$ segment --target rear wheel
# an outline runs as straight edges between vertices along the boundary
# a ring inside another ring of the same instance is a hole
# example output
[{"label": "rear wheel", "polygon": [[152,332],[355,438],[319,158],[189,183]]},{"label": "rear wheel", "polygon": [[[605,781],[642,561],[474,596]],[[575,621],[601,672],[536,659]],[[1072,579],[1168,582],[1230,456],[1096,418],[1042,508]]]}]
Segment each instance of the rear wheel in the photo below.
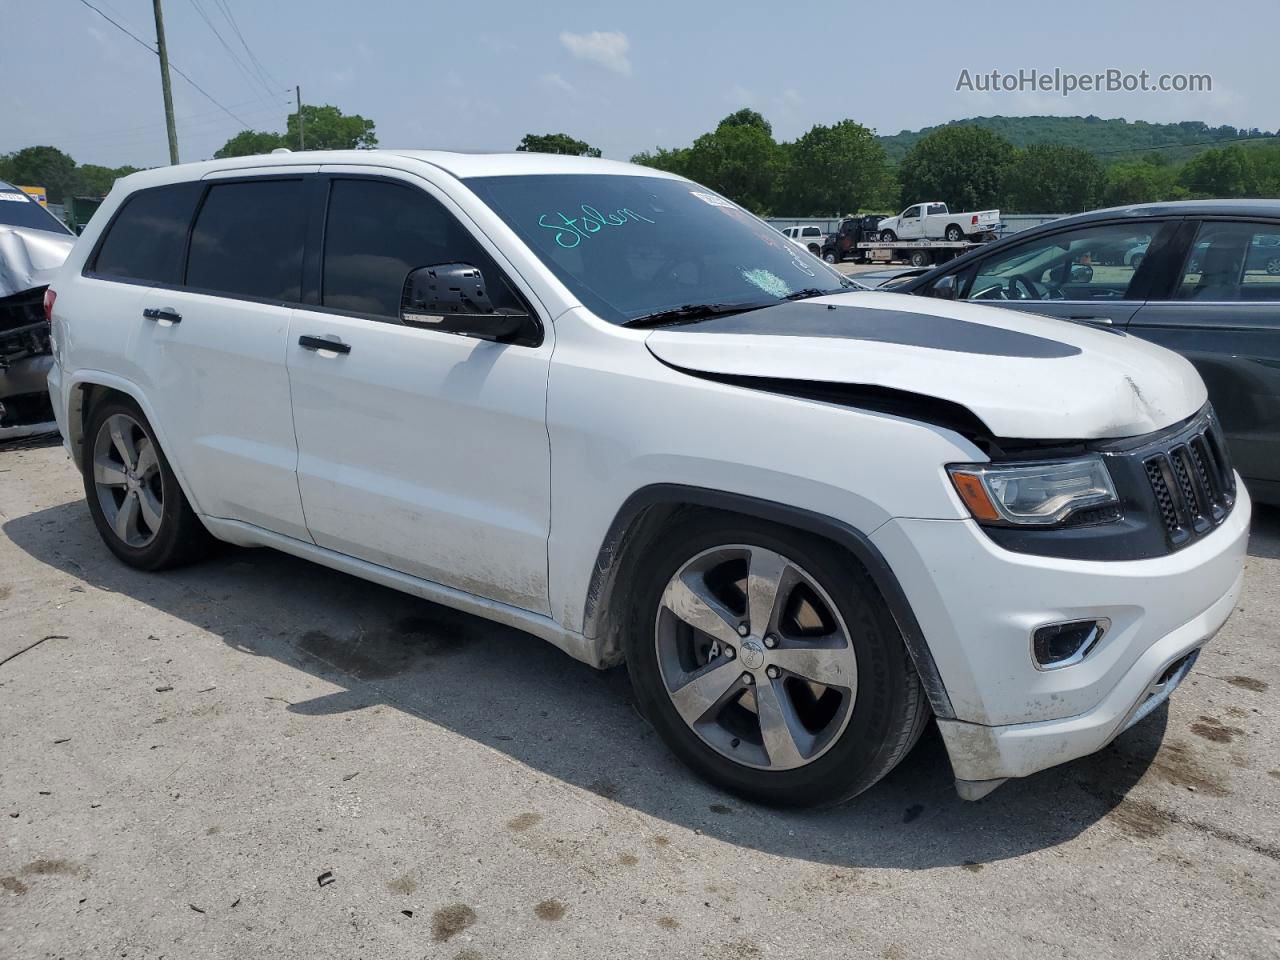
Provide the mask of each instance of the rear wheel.
[{"label": "rear wheel", "polygon": [[963,240],[964,236],[962,229],[957,224],[951,224],[946,228],[945,235],[945,240],[952,242],[958,242]]},{"label": "rear wheel", "polygon": [[932,259],[928,251],[922,250],[914,250],[911,255],[910,262],[915,267],[923,267],[931,264]]},{"label": "rear wheel", "polygon": [[156,570],[181,565],[201,556],[212,540],[186,500],[144,414],[132,399],[114,394],[94,405],[86,427],[83,474],[86,497],[94,523],[108,548],[121,560],[137,569]]},{"label": "rear wheel", "polygon": [[639,705],[671,749],[701,776],[741,796],[768,804],[798,806],[832,804],[861,793],[889,772],[915,743],[929,715],[925,697],[900,635],[878,592],[847,554],[826,541],[747,517],[707,515],[684,524],[649,550],[625,640],[628,666]]}]

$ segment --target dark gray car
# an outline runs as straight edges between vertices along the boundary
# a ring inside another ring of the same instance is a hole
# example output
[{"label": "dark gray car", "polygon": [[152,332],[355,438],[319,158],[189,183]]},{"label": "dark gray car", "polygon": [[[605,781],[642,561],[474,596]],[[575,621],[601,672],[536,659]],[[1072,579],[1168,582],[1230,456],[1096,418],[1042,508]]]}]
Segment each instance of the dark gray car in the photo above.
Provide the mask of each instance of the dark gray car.
[{"label": "dark gray car", "polygon": [[[1187,356],[1200,372],[1227,436],[1233,460],[1255,499],[1280,506],[1280,258],[1280,200],[1206,200],[1150,204],[1101,210],[1047,223],[999,240],[889,289],[908,294],[971,300],[1092,324],[1147,339]],[[1116,251],[1142,250],[1142,256],[1116,256]]]}]

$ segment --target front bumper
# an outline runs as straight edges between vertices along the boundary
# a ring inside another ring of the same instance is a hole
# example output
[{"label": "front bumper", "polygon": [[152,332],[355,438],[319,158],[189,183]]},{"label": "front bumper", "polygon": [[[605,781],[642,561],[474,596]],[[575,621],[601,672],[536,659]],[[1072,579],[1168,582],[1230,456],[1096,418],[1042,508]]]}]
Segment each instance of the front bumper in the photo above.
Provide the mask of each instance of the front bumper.
[{"label": "front bumper", "polygon": [[[1101,749],[1139,714],[1154,682],[1218,632],[1234,608],[1241,590],[1251,505],[1242,483],[1233,512],[1217,530],[1178,552],[1146,560],[1108,562],[1071,560],[1016,553],[999,548],[973,521],[893,520],[871,538],[896,572],[927,641],[955,715],[938,719],[958,781],[989,781],[1023,776]],[[1030,653],[1030,632],[1048,622],[1107,617],[1113,626],[1095,650],[1077,665],[1049,671],[1038,670]]]}]

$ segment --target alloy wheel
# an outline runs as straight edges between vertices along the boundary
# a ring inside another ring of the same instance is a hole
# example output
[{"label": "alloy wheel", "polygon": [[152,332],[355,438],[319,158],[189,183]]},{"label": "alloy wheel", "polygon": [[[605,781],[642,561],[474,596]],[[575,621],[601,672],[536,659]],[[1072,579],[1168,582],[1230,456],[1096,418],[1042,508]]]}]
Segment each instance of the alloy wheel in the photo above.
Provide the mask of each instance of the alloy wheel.
[{"label": "alloy wheel", "polygon": [[737,544],[711,548],[691,558],[670,579],[660,600],[655,633],[658,664],[665,689],[677,713],[703,742],[735,763],[766,770],[786,770],[805,766],[824,754],[839,738],[852,715],[857,686],[857,663],[850,633],[835,604],[811,574],[794,561],[762,547]]},{"label": "alloy wheel", "polygon": [[126,414],[117,413],[104,420],[95,439],[92,464],[94,486],[105,520],[118,539],[130,547],[143,548],[154,540],[163,522],[164,483],[155,445],[148,433],[136,420]]}]

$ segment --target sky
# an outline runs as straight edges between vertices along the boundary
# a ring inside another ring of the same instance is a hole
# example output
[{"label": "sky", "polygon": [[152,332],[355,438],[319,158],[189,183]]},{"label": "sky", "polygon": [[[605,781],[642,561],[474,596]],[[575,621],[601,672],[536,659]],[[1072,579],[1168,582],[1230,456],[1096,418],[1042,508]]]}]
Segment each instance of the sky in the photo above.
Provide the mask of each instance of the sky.
[{"label": "sky", "polygon": [[[298,84],[306,103],[327,103],[374,120],[383,147],[510,151],[525,133],[567,132],[619,160],[655,146],[684,146],[737,108],[751,106],[772,121],[777,139],[793,139],[813,125],[850,118],[885,134],[977,115],[1094,115],[1153,121],[1193,120],[1270,130],[1277,129],[1275,40],[1280,14],[1276,0],[1241,0],[1215,5],[1196,0],[1042,2],[1038,0],[890,3],[723,0],[472,0],[163,0],[171,62],[220,104],[214,104],[176,73],[173,79],[181,159],[205,159],[242,128],[282,131]],[[168,162],[157,57],[78,0],[0,0],[0,154],[38,143],[56,145],[84,164],[152,166]],[[962,72],[1055,70],[1084,74],[1105,71],[1210,74],[1210,92],[986,92],[956,89]],[[150,44],[155,36],[151,0],[87,0]],[[226,9],[262,68],[259,73],[224,14]]]}]

